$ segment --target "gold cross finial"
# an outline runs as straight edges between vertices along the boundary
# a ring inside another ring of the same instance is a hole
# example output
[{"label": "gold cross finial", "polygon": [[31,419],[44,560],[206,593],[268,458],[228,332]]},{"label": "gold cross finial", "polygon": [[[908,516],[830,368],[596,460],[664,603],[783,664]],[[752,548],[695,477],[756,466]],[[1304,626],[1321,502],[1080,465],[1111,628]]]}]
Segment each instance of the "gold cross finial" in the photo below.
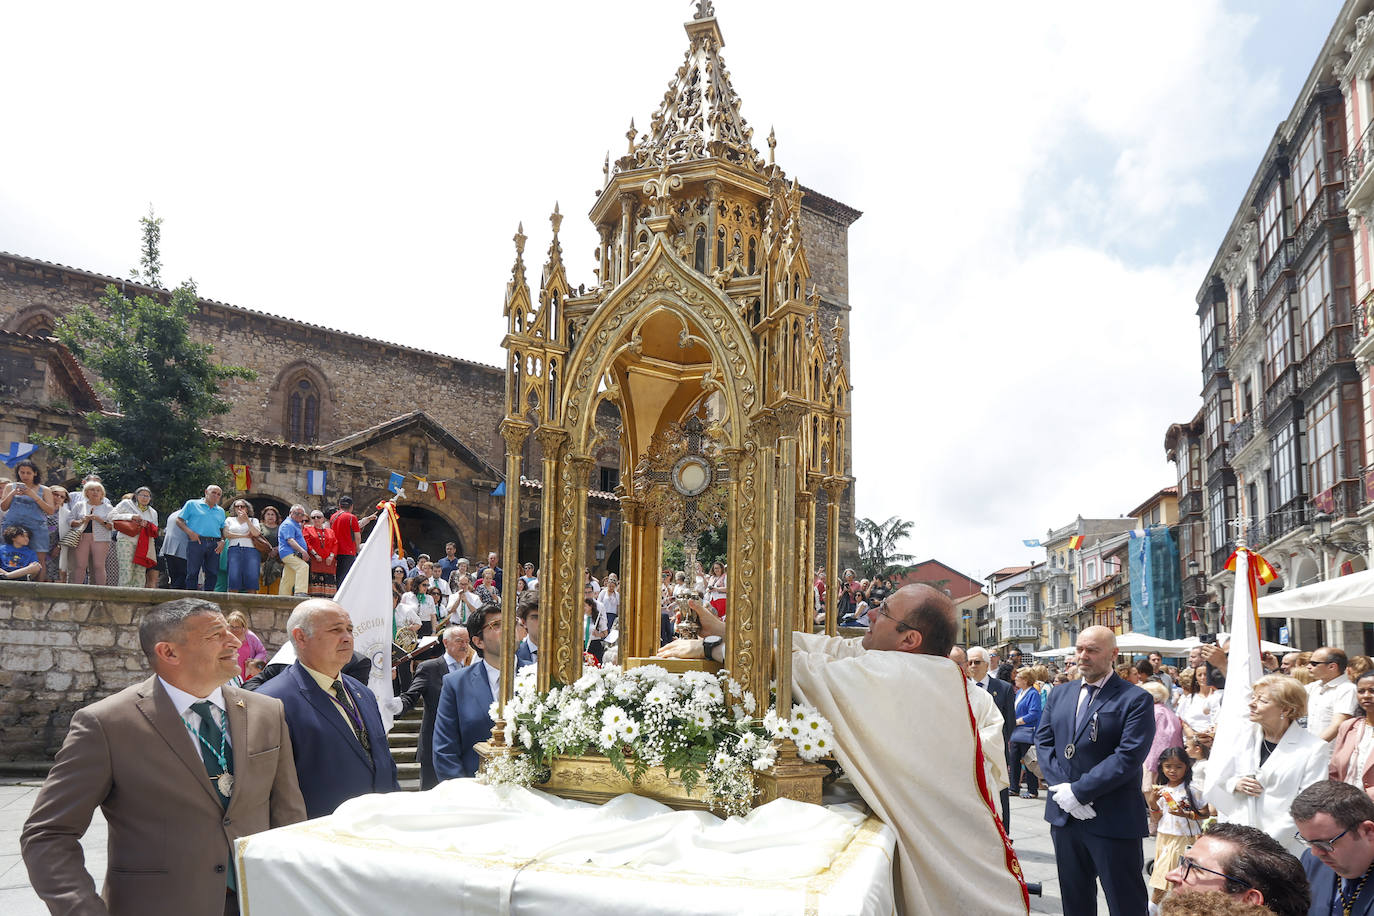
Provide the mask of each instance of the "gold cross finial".
[{"label": "gold cross finial", "polygon": [[517,254],[522,256],[527,238],[523,232],[523,224],[521,221],[518,225],[517,232],[513,238],[517,250]]}]

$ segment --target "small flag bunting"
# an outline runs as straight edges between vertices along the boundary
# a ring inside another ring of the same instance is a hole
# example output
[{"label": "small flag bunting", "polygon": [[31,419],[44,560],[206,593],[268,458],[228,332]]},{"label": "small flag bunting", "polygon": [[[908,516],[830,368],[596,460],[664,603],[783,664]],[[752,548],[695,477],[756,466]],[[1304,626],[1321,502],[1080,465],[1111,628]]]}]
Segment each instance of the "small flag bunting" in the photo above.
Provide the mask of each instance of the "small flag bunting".
[{"label": "small flag bunting", "polygon": [[435,495],[439,501],[444,501],[446,498],[446,483],[443,481],[439,481],[434,484]]},{"label": "small flag bunting", "polygon": [[233,464],[231,468],[234,480],[234,485],[235,489],[241,492],[248,492],[251,488],[251,471],[248,465]]},{"label": "small flag bunting", "polygon": [[609,534],[611,523],[611,518],[604,516],[600,516],[600,534],[605,537]]},{"label": "small flag bunting", "polygon": [[1075,535],[1070,538],[1069,543],[1069,549],[1074,550],[1080,549],[1085,539],[1085,535]]},{"label": "small flag bunting", "polygon": [[404,475],[394,471],[390,473],[387,488],[392,492],[400,492],[404,482]]},{"label": "small flag bunting", "polygon": [[417,489],[422,492],[427,492],[430,487],[429,481],[424,477],[417,476]]},{"label": "small flag bunting", "polygon": [[323,470],[310,470],[307,475],[307,491],[308,495],[324,495],[325,490],[326,472]]},{"label": "small flag bunting", "polygon": [[505,494],[506,490],[505,486],[505,482],[503,479],[498,485],[495,489],[492,494],[494,496],[501,496]]}]

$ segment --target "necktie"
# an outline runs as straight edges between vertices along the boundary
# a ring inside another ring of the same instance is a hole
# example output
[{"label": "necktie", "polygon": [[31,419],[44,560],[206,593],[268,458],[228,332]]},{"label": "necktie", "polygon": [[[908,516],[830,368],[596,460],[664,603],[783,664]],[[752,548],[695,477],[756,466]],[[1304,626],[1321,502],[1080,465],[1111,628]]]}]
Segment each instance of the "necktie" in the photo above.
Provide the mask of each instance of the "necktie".
[{"label": "necktie", "polygon": [[1084,690],[1086,694],[1086,699],[1082,701],[1077,711],[1075,725],[1075,729],[1081,723],[1087,711],[1091,706],[1096,694],[1100,687],[1096,685],[1085,685]]},{"label": "necktie", "polygon": [[200,724],[197,735],[200,753],[208,774],[222,803],[227,808],[229,798],[220,789],[217,779],[222,773],[233,773],[232,758],[226,736],[216,720],[213,705],[208,701],[198,701],[189,708],[199,716]]},{"label": "necktie", "polygon": [[370,743],[366,728],[349,695],[340,680],[336,679],[331,686],[335,697],[335,702],[339,704],[346,714],[356,736],[365,750],[370,754]]}]

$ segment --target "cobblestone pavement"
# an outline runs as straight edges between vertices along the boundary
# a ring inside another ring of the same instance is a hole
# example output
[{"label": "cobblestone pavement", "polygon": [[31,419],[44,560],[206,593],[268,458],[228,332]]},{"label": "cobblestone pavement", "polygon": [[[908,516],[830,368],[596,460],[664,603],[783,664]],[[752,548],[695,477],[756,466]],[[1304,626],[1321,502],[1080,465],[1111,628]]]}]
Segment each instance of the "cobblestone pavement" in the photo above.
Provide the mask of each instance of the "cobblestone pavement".
[{"label": "cobblestone pavement", "polygon": [[[31,889],[19,851],[19,837],[22,826],[33,804],[39,783],[35,781],[0,780],[0,912],[8,916],[45,916],[46,910]],[[1012,839],[1028,881],[1042,883],[1044,896],[1031,898],[1032,913],[1059,914],[1062,910],[1048,825],[1043,819],[1043,798],[1036,800],[1012,799]],[[106,826],[98,810],[83,841],[88,869],[100,880],[106,865]],[[1145,857],[1147,863],[1152,858],[1153,840],[1146,840]],[[1099,913],[1107,913],[1105,901],[1099,896]]]}]

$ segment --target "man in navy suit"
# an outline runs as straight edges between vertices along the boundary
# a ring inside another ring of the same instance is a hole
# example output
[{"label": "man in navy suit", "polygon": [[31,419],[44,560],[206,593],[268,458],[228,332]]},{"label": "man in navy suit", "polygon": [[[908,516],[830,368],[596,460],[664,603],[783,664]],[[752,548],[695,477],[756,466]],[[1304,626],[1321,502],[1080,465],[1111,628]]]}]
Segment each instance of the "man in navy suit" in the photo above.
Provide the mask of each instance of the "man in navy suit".
[{"label": "man in navy suit", "polygon": [[1140,787],[1142,767],[1154,737],[1153,700],[1146,691],[1115,676],[1113,667],[1117,652],[1115,634],[1104,626],[1086,628],[1076,640],[1080,682],[1053,689],[1036,734],[1039,762],[1050,789],[1044,818],[1050,822],[1065,916],[1097,916],[1096,880],[1100,880],[1111,914],[1145,914],[1149,903],[1143,873],[1142,839],[1148,834],[1147,810]]},{"label": "man in navy suit", "polygon": [[304,601],[294,609],[286,623],[298,657],[286,671],[266,683],[258,692],[281,700],[285,709],[298,778],[310,818],[331,814],[344,800],[366,794],[399,790],[397,770],[391,755],[375,696],[365,685],[341,672],[353,655],[353,627],[348,612],[332,600],[316,598]]},{"label": "man in navy suit", "polygon": [[474,745],[490,738],[494,724],[488,712],[498,690],[502,652],[501,611],[495,604],[485,604],[471,612],[466,624],[473,646],[481,658],[464,669],[444,677],[436,717],[433,740],[433,761],[436,777],[441,781],[453,778],[475,777],[480,761]]},{"label": "man in navy suit", "polygon": [[417,758],[421,768],[421,789],[426,790],[434,787],[438,781],[433,765],[432,751],[434,731],[443,679],[449,674],[463,671],[470,653],[470,640],[466,629],[460,625],[446,627],[442,634],[445,653],[437,658],[425,661],[418,666],[408,688],[400,698],[402,715],[417,704],[423,702],[424,712],[417,748]]},{"label": "man in navy suit", "polygon": [[537,664],[539,648],[539,624],[540,620],[538,591],[528,590],[521,593],[516,608],[517,617],[527,630],[527,636],[518,645],[516,650],[517,670]]},{"label": "man in navy suit", "polygon": [[[1003,738],[1005,759],[1010,763],[1010,738],[1014,727],[1015,715],[1015,692],[1012,684],[990,675],[988,650],[979,646],[973,646],[967,652],[969,678],[991,694],[995,705],[1003,717]],[[1010,789],[1001,789],[1000,796],[1004,830],[1010,831]]]},{"label": "man in navy suit", "polygon": [[1312,784],[1297,795],[1289,807],[1299,836],[1309,848],[1302,855],[1302,864],[1310,886],[1311,900],[1309,916],[1347,913],[1351,916],[1371,916],[1374,912],[1374,882],[1367,881],[1374,870],[1374,802],[1363,790],[1342,782],[1327,780]]}]

